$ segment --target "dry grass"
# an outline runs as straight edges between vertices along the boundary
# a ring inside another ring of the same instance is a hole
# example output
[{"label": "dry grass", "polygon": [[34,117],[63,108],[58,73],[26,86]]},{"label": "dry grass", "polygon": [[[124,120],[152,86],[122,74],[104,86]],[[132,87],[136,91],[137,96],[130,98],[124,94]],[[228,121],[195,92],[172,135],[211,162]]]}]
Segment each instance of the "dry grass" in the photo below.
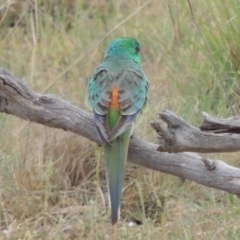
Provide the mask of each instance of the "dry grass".
[{"label": "dry grass", "polygon": [[[239,221],[239,200],[234,196],[187,181],[180,189],[177,178],[133,165],[127,164],[126,169],[122,207],[121,220],[115,227],[111,226],[107,209],[107,200],[103,166],[96,146],[87,140],[73,134],[27,122],[2,114],[0,118],[0,216],[1,222],[0,239],[173,239],[239,239],[240,234]],[[156,141],[156,136],[149,126],[150,120],[156,119],[158,112],[166,108],[175,111],[194,124],[198,124],[201,111],[206,111],[217,116],[227,116],[232,114],[217,75],[201,38],[192,20],[186,0],[164,1],[154,0],[123,24],[113,31],[117,25],[146,2],[142,0],[126,1],[111,1],[64,0],[8,1],[0,0],[0,65],[20,77],[24,76],[35,91],[57,94],[73,102],[80,107],[85,108],[86,88],[87,80],[94,68],[102,59],[103,54],[110,41],[117,36],[132,36],[137,38],[142,46],[143,65],[150,82],[150,104],[148,113],[135,134],[151,141]],[[239,7],[236,1],[235,0],[192,1],[195,16],[208,44],[227,92],[231,98],[234,111],[238,114],[239,87],[238,83],[240,62],[239,53]],[[229,163],[239,167],[239,153],[210,156],[224,159]],[[133,220],[140,224],[131,227],[127,224]]]}]

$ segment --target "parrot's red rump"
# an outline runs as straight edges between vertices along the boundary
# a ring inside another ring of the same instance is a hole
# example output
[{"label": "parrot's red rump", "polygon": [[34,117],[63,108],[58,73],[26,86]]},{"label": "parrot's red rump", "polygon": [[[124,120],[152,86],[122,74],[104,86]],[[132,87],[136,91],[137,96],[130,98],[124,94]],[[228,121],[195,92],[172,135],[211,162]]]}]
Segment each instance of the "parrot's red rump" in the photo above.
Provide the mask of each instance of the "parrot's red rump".
[{"label": "parrot's red rump", "polygon": [[117,87],[114,87],[112,91],[112,99],[110,103],[110,109],[120,109],[119,98],[119,92]]}]

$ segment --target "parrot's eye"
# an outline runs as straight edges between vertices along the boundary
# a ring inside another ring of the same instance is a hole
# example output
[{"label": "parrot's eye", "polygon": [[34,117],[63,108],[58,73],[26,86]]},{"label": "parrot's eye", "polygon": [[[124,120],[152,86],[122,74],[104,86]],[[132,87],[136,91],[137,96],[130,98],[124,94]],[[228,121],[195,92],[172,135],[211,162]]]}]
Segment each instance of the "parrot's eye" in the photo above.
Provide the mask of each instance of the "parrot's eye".
[{"label": "parrot's eye", "polygon": [[140,46],[138,45],[135,47],[136,53],[139,53],[140,51]]}]

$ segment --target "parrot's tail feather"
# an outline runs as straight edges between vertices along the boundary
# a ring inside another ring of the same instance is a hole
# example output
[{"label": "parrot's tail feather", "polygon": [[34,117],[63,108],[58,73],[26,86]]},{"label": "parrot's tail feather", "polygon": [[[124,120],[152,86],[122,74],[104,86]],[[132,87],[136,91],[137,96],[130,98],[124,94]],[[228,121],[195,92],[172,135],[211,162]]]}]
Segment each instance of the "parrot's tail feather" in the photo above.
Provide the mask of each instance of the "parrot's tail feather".
[{"label": "parrot's tail feather", "polygon": [[129,140],[130,134],[130,130],[127,131],[113,141],[111,145],[107,143],[106,143],[104,148],[105,155],[106,175],[109,197],[109,198],[111,209],[111,214],[112,224],[114,224],[118,221],[119,217],[120,209],[120,204],[122,192],[123,179],[124,173],[124,168],[128,152]]}]

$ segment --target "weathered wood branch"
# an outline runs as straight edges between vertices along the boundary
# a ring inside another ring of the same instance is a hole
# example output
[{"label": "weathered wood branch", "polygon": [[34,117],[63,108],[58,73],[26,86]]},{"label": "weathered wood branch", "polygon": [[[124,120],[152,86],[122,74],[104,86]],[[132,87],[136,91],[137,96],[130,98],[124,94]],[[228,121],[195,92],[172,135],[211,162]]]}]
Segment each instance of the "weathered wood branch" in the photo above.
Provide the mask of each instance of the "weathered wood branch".
[{"label": "weathered wood branch", "polygon": [[[240,117],[235,117],[227,119],[220,119],[214,118],[207,114],[203,112],[204,121],[200,129],[209,130],[207,131],[202,131],[199,129],[190,125],[183,119],[176,114],[168,110],[160,113],[160,118],[167,123],[168,127],[167,127],[159,122],[153,122],[151,123],[153,127],[157,132],[159,136],[159,144],[158,151],[165,151],[170,153],[185,152],[198,152],[202,153],[221,152],[232,152],[240,150],[240,134],[238,134],[240,127]],[[232,133],[235,128],[236,133]],[[211,129],[215,132],[210,132]]]},{"label": "weathered wood branch", "polygon": [[[95,142],[99,142],[95,130],[93,118],[92,114],[82,110],[62,98],[52,95],[44,95],[36,93],[27,86],[24,80],[19,80],[7,71],[0,67],[0,112],[14,115],[22,119],[42,124],[50,127],[57,128],[72,132],[85,137]],[[132,138],[130,142],[129,154],[128,161],[151,169],[175,175],[183,179],[188,179],[207,186],[223,190],[240,196],[240,169],[228,165],[222,161],[218,160],[213,161],[205,159],[194,153],[182,153],[172,154],[157,151],[158,145],[135,138]]]},{"label": "weathered wood branch", "polygon": [[202,114],[204,120],[200,128],[203,131],[209,131],[217,133],[240,133],[240,116],[235,116],[225,119],[221,119],[213,117],[208,114],[204,112]]}]

